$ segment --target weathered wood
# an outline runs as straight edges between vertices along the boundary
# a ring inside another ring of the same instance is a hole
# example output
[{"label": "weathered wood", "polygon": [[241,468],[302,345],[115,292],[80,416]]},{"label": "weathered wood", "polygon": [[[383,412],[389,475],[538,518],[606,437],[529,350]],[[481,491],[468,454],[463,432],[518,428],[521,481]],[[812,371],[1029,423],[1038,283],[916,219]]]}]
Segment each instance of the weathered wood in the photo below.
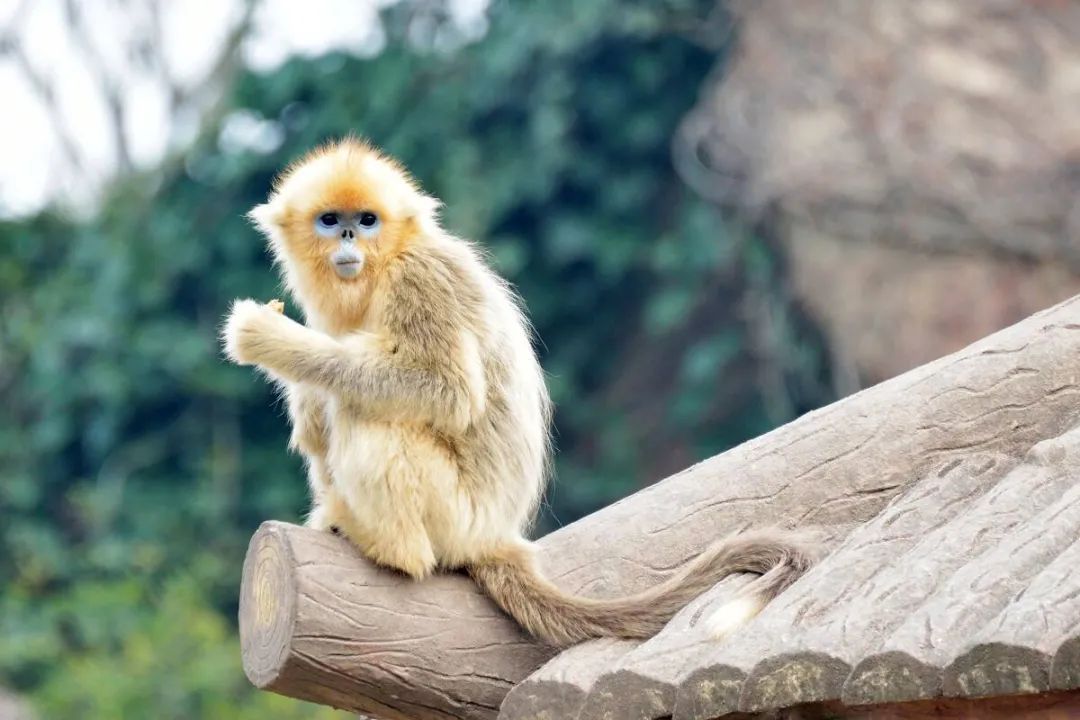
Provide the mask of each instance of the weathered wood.
[{"label": "weathered wood", "polygon": [[[917,644],[923,641],[922,626],[909,620],[914,609],[942,598],[942,586],[950,575],[981,557],[987,547],[1059,497],[1072,483],[1067,470],[1046,466],[1040,456],[1077,442],[1079,431],[1071,431],[1066,437],[1044,442],[1017,468],[1009,456],[972,454],[958,465],[944,467],[924,480],[876,519],[859,530],[819,569],[820,587],[805,585],[801,596],[788,596],[790,623],[774,617],[774,633],[754,636],[761,645],[744,650],[755,663],[741,691],[738,707],[747,711],[841,698],[852,705],[938,696],[943,668],[951,656],[920,662],[887,642],[892,635]],[[971,616],[970,599],[958,593],[944,602]],[[953,651],[971,635],[948,639],[947,649]],[[990,570],[1008,568],[999,564]]]},{"label": "weathered wood", "polygon": [[[1016,462],[1008,456],[996,453],[975,453],[958,461],[950,459],[897,499],[871,521],[859,527],[817,567],[773,603],[739,636],[714,648],[711,657],[687,664],[675,713],[678,718],[701,720],[741,709],[750,711],[837,698],[852,665],[878,636],[880,622],[901,622],[905,592],[896,593],[896,585],[906,573],[896,573],[896,567],[922,539],[963,511]],[[935,574],[924,577],[925,593],[931,593]]]},{"label": "weathered wood", "polygon": [[605,720],[610,717],[631,720],[648,720],[670,716],[677,692],[676,673],[686,657],[705,650],[715,642],[705,637],[704,622],[709,613],[730,600],[739,589],[751,579],[742,575],[723,581],[678,613],[661,633],[641,644],[604,669],[588,692],[577,720]]},{"label": "weathered wood", "polygon": [[240,611],[242,654],[247,677],[259,687],[378,717],[406,720],[493,717],[510,686],[554,652],[531,641],[505,616],[477,592],[469,578],[451,573],[425,581],[422,592],[407,578],[381,570],[359,556],[347,542],[329,534],[283,523],[267,522],[252,538],[244,568]]},{"label": "weathered wood", "polygon": [[[1037,445],[1029,461],[1009,474],[979,506],[942,530],[948,536],[928,538],[923,550],[926,559],[912,566],[911,581],[917,582],[923,568],[930,567],[937,576],[931,595],[914,594],[909,609],[877,649],[856,666],[843,691],[843,699],[852,704],[932,698],[941,695],[979,695],[993,682],[985,673],[986,663],[1001,664],[1000,675],[1008,674],[1008,665],[1019,660],[1000,645],[982,646],[979,657],[960,664],[951,687],[943,686],[946,669],[973,636],[994,619],[1012,597],[1080,534],[1080,428]],[[1023,680],[1020,693],[1049,689],[1048,677]],[[953,559],[967,560],[963,566],[953,567]],[[1002,677],[1003,687],[1010,683]]]},{"label": "weathered wood", "polygon": [[[717,642],[708,636],[704,620],[714,611],[732,598],[741,587],[752,579],[747,576],[739,576],[723,581],[682,610],[662,632],[628,652],[602,672],[594,674],[596,679],[581,704],[577,720],[604,720],[611,718],[650,720],[669,717],[673,712],[683,668],[700,662],[716,649]],[[817,529],[816,533],[827,546],[833,546],[854,528],[850,524]],[[511,695],[526,687],[538,676],[542,676],[555,659],[512,691]]]},{"label": "weathered wood", "polygon": [[502,704],[499,717],[520,720],[561,720],[578,717],[585,699],[597,676],[639,644],[636,640],[600,639],[581,644],[563,651],[510,691]]},{"label": "weathered wood", "polygon": [[1055,689],[1063,690],[1080,688],[1080,627],[1074,626],[1070,631],[1071,639],[1065,641],[1058,649],[1051,664],[1051,686]]},{"label": "weathered wood", "polygon": [[[1066,548],[1035,577],[1029,585],[1013,598],[995,620],[978,633],[969,646],[947,669],[945,679],[945,695],[1008,695],[1029,692],[1044,692],[1056,686],[1052,681],[1052,663],[1056,653],[1070,642],[1080,639],[1080,541],[1066,540]],[[1080,686],[1076,681],[1059,683],[1055,689],[1069,689]]]},{"label": "weathered wood", "polygon": [[[550,711],[553,718],[644,718],[669,716],[677,687],[678,670],[693,651],[705,653],[714,642],[703,637],[702,621],[709,612],[731,599],[737,589],[751,581],[750,576],[734,576],[721,582],[679,612],[659,635],[646,641],[622,641],[614,645],[605,640],[584,643],[555,657],[511,690],[500,712],[500,719],[527,720],[545,717],[542,713]],[[548,701],[553,697],[558,699],[556,703]]]},{"label": "weathered wood", "polygon": [[[875,516],[894,495],[918,480],[980,452],[1018,459],[1036,442],[1076,423],[1080,408],[1074,396],[1080,364],[1080,304],[1076,298],[939,361],[851,397],[692,468],[540,540],[541,560],[554,581],[569,590],[603,597],[639,590],[656,582],[715,537],[750,525],[781,524],[801,526],[864,522]],[[374,568],[338,538],[279,523],[267,523],[253,539],[245,566],[240,618],[245,668],[256,685],[282,693],[380,717],[441,718],[493,718],[508,690],[551,656],[551,651],[529,641],[462,576],[441,576],[418,585]],[[764,626],[737,635],[741,643]]]}]

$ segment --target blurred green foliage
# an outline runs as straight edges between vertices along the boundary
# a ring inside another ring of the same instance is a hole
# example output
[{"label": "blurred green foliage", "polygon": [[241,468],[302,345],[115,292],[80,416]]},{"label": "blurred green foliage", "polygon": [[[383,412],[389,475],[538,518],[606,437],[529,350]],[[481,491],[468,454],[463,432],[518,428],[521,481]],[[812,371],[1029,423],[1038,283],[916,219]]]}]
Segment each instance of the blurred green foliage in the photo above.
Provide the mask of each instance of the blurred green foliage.
[{"label": "blurred green foliage", "polygon": [[362,60],[338,55],[290,62],[270,74],[241,76],[227,104],[282,142],[270,153],[242,149],[210,128],[193,148],[158,172],[117,186],[93,220],[75,222],[52,212],[0,226],[0,300],[2,304],[0,466],[0,682],[30,693],[47,718],[250,718],[334,715],[250,689],[241,672],[233,618],[245,541],[262,519],[298,520],[307,500],[300,462],[285,454],[286,422],[269,388],[252,373],[220,362],[215,330],[232,297],[281,295],[261,242],[241,214],[264,198],[275,170],[322,140],[354,131],[369,137],[406,162],[428,190],[446,201],[445,225],[485,243],[498,267],[522,291],[544,346],[539,347],[557,406],[558,476],[540,527],[569,521],[669,472],[751,437],[829,399],[819,348],[794,319],[775,254],[763,239],[723,220],[677,180],[669,159],[672,135],[718,58],[683,34],[713,8],[711,1],[592,2],[495,4],[484,40],[439,51],[423,39],[415,6],[398,6],[386,14],[390,43],[377,58]]}]

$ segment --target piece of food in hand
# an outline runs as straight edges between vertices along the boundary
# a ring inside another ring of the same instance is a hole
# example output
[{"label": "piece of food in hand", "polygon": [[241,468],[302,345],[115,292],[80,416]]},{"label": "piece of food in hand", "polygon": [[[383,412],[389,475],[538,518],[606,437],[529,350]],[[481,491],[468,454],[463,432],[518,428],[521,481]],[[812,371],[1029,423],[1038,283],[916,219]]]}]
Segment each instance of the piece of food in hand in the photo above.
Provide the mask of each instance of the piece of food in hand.
[{"label": "piece of food in hand", "polygon": [[266,305],[280,314],[284,312],[284,304],[281,300],[277,299],[271,299]]}]

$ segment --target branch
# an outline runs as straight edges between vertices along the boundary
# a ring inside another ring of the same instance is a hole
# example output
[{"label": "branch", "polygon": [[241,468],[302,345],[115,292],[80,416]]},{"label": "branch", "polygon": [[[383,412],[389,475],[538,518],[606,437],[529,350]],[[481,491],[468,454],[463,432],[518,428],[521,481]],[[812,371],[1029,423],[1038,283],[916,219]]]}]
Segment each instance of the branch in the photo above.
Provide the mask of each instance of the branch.
[{"label": "branch", "polygon": [[57,99],[53,81],[37,69],[29,59],[18,37],[13,34],[3,38],[0,52],[13,60],[20,72],[44,106],[61,150],[74,173],[85,177],[87,172],[75,138],[63,119],[64,115]]}]

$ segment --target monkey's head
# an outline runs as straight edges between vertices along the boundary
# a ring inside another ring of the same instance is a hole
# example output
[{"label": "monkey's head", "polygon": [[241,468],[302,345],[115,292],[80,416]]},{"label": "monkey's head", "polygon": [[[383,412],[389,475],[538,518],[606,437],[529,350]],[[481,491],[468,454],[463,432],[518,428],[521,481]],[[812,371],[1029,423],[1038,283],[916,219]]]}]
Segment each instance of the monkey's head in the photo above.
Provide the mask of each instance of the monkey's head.
[{"label": "monkey's head", "polygon": [[391,159],[360,140],[347,139],[319,148],[284,171],[277,179],[268,201],[252,209],[248,215],[266,235],[273,255],[290,291],[308,315],[331,329],[350,330],[361,321],[372,283],[381,266],[412,243],[434,219],[437,202],[423,194],[407,172]]}]

